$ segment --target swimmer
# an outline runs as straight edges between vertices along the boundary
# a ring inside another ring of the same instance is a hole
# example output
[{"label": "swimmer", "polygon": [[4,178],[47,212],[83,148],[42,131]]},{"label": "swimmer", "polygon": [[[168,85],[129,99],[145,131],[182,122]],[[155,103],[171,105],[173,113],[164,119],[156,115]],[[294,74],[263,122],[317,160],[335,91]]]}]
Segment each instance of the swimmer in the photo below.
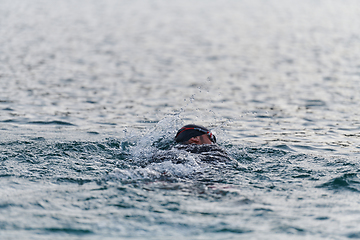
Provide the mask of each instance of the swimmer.
[{"label": "swimmer", "polygon": [[215,163],[226,162],[233,162],[233,160],[226,152],[226,151],[216,144],[216,137],[205,127],[193,124],[188,124],[179,129],[174,139],[178,144],[169,150],[155,152],[150,161],[146,163],[158,163],[166,161],[170,161],[175,164],[181,164],[187,162],[191,158],[183,157],[189,155],[185,155],[180,151],[184,151],[194,155],[192,156],[203,162]]},{"label": "swimmer", "polygon": [[226,152],[226,151],[216,144],[216,139],[215,135],[211,133],[212,132],[205,127],[193,124],[183,126],[181,129],[179,129],[174,139],[179,145],[174,146],[174,149],[181,150],[192,153],[197,154],[197,156],[201,161],[208,162],[225,162],[232,161]]},{"label": "swimmer", "polygon": [[191,144],[201,145],[206,144],[215,144],[216,142],[216,138],[209,130],[202,126],[191,124],[183,126],[181,129],[179,129],[175,137],[175,140],[177,143],[186,144],[184,145]]}]

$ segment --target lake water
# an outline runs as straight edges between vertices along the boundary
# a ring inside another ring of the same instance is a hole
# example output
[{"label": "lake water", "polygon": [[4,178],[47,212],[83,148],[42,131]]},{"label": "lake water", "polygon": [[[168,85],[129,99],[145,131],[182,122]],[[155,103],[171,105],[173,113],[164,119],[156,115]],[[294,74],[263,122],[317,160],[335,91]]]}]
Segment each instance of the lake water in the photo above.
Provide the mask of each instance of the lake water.
[{"label": "lake water", "polygon": [[[355,0],[220,0],[131,1],[127,0],[52,0],[1,0],[0,8],[0,239],[303,239],[337,239],[360,238],[360,174],[359,170],[360,136],[360,3]],[[177,130],[188,122],[207,126],[215,133],[219,144],[236,161],[237,165],[204,163],[194,154],[178,154],[186,162],[177,164],[167,161],[147,164],[154,153],[169,151],[174,144],[172,140]]]}]

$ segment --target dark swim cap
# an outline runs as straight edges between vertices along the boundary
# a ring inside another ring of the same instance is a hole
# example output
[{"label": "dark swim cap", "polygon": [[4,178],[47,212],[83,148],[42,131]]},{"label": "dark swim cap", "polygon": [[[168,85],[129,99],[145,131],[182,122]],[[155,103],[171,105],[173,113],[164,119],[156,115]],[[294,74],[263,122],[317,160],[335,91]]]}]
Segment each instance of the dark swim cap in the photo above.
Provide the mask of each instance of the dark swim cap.
[{"label": "dark swim cap", "polygon": [[189,140],[190,138],[199,136],[205,134],[207,134],[212,142],[215,143],[216,143],[216,139],[214,135],[206,128],[202,126],[191,124],[187,125],[186,125],[180,129],[179,130],[176,135],[175,137],[175,141],[179,143],[185,142]]}]

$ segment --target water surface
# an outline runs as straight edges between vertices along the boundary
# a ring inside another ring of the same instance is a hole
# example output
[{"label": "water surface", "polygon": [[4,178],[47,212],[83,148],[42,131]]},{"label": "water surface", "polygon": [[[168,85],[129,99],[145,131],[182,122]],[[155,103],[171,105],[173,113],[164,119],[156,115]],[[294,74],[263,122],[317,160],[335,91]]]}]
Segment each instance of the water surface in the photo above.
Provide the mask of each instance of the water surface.
[{"label": "water surface", "polygon": [[[170,237],[180,239],[337,239],[360,238],[359,219],[359,112],[359,53],[360,5],[356,0],[336,1],[277,1],[249,0],[175,1],[83,1],[4,0],[0,4],[0,238],[5,239],[112,239],[131,238],[166,239]],[[146,164],[154,153],[170,150],[174,144],[172,139],[178,128],[187,123],[203,124],[213,130],[220,144],[238,164],[203,163],[196,155],[178,153],[186,162],[179,164],[168,161]]]}]

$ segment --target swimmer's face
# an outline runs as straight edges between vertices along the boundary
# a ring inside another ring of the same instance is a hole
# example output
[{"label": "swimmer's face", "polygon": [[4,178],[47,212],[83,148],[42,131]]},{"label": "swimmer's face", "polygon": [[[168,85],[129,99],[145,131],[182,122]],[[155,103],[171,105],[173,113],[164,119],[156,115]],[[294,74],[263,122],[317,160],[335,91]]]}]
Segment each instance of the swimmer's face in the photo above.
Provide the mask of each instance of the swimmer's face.
[{"label": "swimmer's face", "polygon": [[212,142],[207,134],[205,134],[195,137],[190,138],[187,142],[187,144],[195,144],[199,145],[206,144],[212,144]]}]

